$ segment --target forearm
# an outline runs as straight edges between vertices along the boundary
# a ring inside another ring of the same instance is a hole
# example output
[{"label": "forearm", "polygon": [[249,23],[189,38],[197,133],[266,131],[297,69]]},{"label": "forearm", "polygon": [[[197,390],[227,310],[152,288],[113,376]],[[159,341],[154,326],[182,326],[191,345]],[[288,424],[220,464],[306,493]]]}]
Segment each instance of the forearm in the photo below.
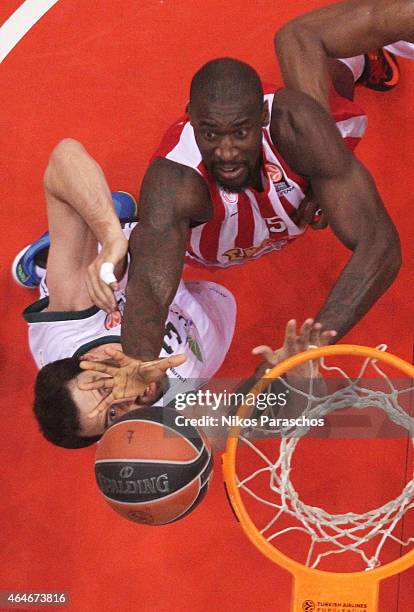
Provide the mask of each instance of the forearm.
[{"label": "forearm", "polygon": [[288,23],[275,34],[275,47],[285,85],[289,88],[304,91],[328,109],[329,80],[329,58],[350,57],[364,53],[398,40],[413,40],[414,32],[414,2],[410,0],[347,0],[303,15]]},{"label": "forearm", "polygon": [[182,274],[188,227],[184,224],[174,228],[169,225],[165,227],[152,228],[141,222],[134,230],[130,239],[131,264],[129,269],[125,311],[123,318],[121,339],[124,352],[128,355],[137,359],[148,360],[156,359],[159,355],[162,347],[169,307],[175,295]]},{"label": "forearm", "polygon": [[361,248],[356,250],[349,262],[342,272],[322,308],[315,319],[322,323],[324,329],[335,329],[338,333],[334,340],[335,342],[345,335],[367,312],[393,282],[399,271],[401,260],[399,241],[397,236],[394,236],[388,248],[385,247],[369,250],[369,242]]},{"label": "forearm", "polygon": [[71,139],[65,139],[58,144],[52,153],[45,173],[44,180],[49,217],[54,224],[54,218],[59,225],[61,231],[66,222],[72,224],[78,215],[86,225],[101,244],[118,239],[122,232],[118,219],[113,206],[111,194],[102,170],[95,160],[91,157],[80,143]]}]

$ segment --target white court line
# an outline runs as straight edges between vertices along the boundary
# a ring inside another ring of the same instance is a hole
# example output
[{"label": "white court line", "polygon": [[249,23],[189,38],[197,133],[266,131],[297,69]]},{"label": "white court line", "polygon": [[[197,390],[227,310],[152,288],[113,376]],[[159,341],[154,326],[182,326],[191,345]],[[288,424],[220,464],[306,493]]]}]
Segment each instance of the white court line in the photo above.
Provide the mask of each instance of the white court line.
[{"label": "white court line", "polygon": [[0,28],[0,64],[10,52],[35,24],[58,0],[25,0],[16,10],[4,23]]}]

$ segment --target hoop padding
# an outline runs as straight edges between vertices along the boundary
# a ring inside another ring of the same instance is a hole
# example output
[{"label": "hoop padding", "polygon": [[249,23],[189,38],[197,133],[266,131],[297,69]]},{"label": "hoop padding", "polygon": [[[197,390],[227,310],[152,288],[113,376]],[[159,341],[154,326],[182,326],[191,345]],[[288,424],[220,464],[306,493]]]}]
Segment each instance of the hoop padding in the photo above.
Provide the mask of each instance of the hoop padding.
[{"label": "hoop padding", "polygon": [[[293,610],[313,610],[312,606],[316,600],[351,602],[366,605],[365,610],[377,610],[379,582],[383,579],[401,572],[414,565],[414,548],[399,558],[378,567],[369,566],[369,559],[365,559],[369,571],[357,571],[344,573],[326,571],[307,566],[289,557],[273,546],[262,533],[278,519],[280,513],[261,531],[255,526],[246,509],[240,491],[243,483],[255,476],[258,472],[240,482],[236,473],[236,455],[242,425],[231,428],[223,458],[223,474],[230,502],[246,534],[256,547],[269,559],[288,570],[294,577],[294,591]],[[410,431],[410,437],[414,435],[414,420],[398,406],[394,400],[396,391],[387,377],[377,365],[378,361],[400,371],[410,379],[414,379],[414,366],[395,356],[370,347],[343,344],[312,349],[294,356],[278,364],[256,383],[249,393],[257,395],[269,385],[270,381],[278,378],[293,368],[307,362],[321,359],[323,365],[325,357],[349,355],[365,358],[365,362],[357,379],[358,382],[368,363],[391,384],[392,393],[388,394],[392,397],[391,408],[383,408],[392,419]],[[392,527],[376,531],[385,540],[389,537],[398,539],[390,533],[407,510],[414,506],[410,502],[414,495],[414,482],[410,481],[406,486],[400,496],[379,509],[391,523]],[[350,518],[350,523],[358,530],[358,515],[352,514],[331,516],[321,509],[315,508],[322,515],[334,519]],[[318,415],[330,413],[334,408],[324,408],[329,402],[329,396],[320,398],[321,406]],[[252,406],[242,405],[237,413],[240,421],[251,413]],[[298,441],[292,440],[292,432],[286,431],[281,434],[282,442],[288,438],[287,444]],[[372,516],[372,522],[367,525],[375,531],[375,510],[363,516]],[[342,370],[334,366],[324,368],[328,370],[336,370],[344,375]],[[392,513],[401,506],[400,511],[394,521]],[[303,413],[314,417],[315,409]],[[354,384],[346,375],[352,389]],[[272,472],[271,483],[276,478]],[[248,445],[255,446],[244,440]],[[355,516],[356,522],[352,523]]]}]

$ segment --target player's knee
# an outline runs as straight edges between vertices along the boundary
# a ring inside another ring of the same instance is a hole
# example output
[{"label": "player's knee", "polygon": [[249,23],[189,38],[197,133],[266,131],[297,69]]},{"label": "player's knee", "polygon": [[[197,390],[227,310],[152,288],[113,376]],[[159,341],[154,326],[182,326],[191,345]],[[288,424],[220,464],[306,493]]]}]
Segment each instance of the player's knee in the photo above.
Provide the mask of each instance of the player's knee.
[{"label": "player's knee", "polygon": [[70,138],[64,138],[56,145],[52,151],[45,171],[43,180],[45,189],[47,190],[51,190],[55,175],[60,173],[68,163],[68,161],[72,155],[85,151],[83,145],[77,140]]}]

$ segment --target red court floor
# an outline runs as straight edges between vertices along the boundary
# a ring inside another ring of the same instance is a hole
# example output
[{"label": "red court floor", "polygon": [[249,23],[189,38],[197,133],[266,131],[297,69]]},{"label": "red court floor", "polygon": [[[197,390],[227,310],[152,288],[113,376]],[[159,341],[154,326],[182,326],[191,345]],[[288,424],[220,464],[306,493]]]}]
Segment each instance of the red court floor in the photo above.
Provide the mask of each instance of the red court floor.
[{"label": "red court floor", "polygon": [[[272,44],[273,31],[291,17],[322,4],[316,0],[244,2],[240,0],[59,0],[16,46],[1,64],[1,163],[2,239],[1,257],[2,469],[0,589],[66,591],[71,593],[70,610],[105,612],[119,610],[200,612],[289,611],[289,575],[265,559],[247,541],[226,503],[218,460],[213,485],[203,504],[190,516],[177,524],[156,529],[132,524],[114,514],[99,496],[93,478],[93,448],[73,452],[52,447],[41,438],[30,412],[35,368],[27,347],[26,326],[20,314],[35,294],[15,286],[8,270],[14,254],[46,228],[46,218],[42,190],[42,174],[52,147],[66,135],[80,140],[101,164],[112,188],[137,192],[148,160],[165,129],[184,109],[190,77],[201,64],[216,56],[233,56],[252,63],[267,82],[279,79]],[[414,280],[412,234],[414,205],[411,138],[414,134],[414,66],[402,59],[402,80],[397,89],[384,95],[360,89],[356,98],[369,115],[369,130],[357,153],[370,169],[402,238],[404,265],[395,284],[345,340],[373,346],[386,341],[390,351],[412,362],[413,352],[412,307]],[[236,335],[220,374],[240,377],[250,373],[256,362],[249,352],[255,344],[280,342],[287,318],[303,319],[316,313],[348,255],[329,231],[310,232],[282,252],[227,272],[191,271],[190,277],[218,280],[234,292],[239,306]],[[414,607],[414,569],[385,583],[382,589],[382,612],[410,612]],[[370,466],[392,464],[397,478],[404,476],[406,448],[391,456],[385,444],[367,444]],[[359,487],[352,444],[334,457],[342,474],[348,468],[349,486]],[[22,3],[16,0],[3,0],[0,7],[0,24]],[[389,482],[377,479],[385,495]],[[322,464],[317,479],[325,477]]]}]

